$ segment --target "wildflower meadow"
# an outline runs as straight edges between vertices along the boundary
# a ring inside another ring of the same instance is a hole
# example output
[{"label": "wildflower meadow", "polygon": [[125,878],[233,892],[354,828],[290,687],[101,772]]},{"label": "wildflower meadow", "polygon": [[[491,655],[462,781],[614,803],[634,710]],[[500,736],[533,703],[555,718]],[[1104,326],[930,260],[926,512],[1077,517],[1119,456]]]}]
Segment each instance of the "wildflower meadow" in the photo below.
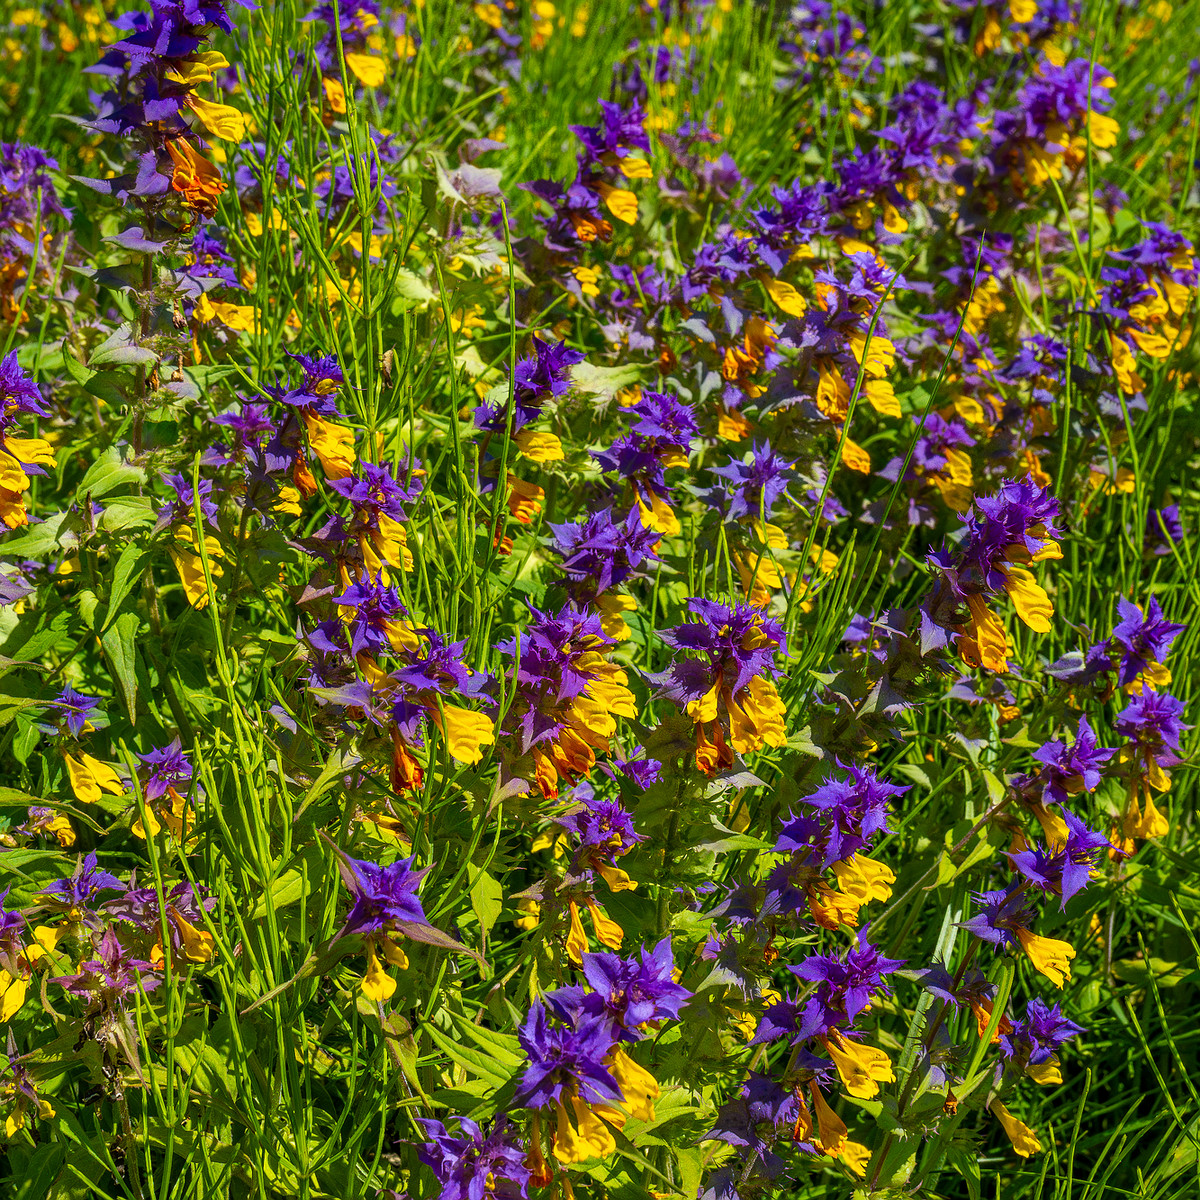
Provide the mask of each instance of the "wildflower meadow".
[{"label": "wildflower meadow", "polygon": [[0,1198],[20,1200],[731,1200],[896,1197],[1055,1200],[1200,1196],[1200,847],[1194,770],[1200,720],[1200,402],[1195,245],[1200,198],[1200,0],[333,0],[0,0]]}]

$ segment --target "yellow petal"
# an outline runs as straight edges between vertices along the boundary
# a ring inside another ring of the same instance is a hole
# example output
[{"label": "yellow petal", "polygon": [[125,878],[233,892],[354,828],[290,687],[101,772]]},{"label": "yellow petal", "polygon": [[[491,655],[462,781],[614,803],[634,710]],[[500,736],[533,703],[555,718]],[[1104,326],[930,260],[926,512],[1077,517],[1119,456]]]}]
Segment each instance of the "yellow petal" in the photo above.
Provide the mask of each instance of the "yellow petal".
[{"label": "yellow petal", "polygon": [[844,442],[841,461],[849,468],[857,472],[869,475],[872,469],[871,460],[868,452],[848,437],[845,437]]},{"label": "yellow petal", "polygon": [[555,434],[543,432],[534,432],[523,428],[517,433],[515,440],[519,450],[525,457],[535,462],[555,461],[565,459],[561,441]]},{"label": "yellow petal", "polygon": [[655,1116],[654,1102],[661,1095],[659,1085],[650,1072],[637,1063],[618,1045],[609,1064],[609,1070],[620,1086],[625,1106],[633,1117],[646,1121],[653,1121]]},{"label": "yellow petal", "polygon": [[1038,584],[1032,573],[1022,568],[1009,564],[1005,571],[1007,578],[1004,586],[1013,602],[1019,616],[1028,627],[1036,632],[1047,633],[1051,630],[1051,618],[1054,612],[1053,605],[1044,589]]},{"label": "yellow petal", "polygon": [[189,96],[186,102],[210,134],[223,140],[240,142],[245,135],[245,117],[239,110],[231,106],[208,101],[195,96]]},{"label": "yellow petal", "polygon": [[596,189],[612,215],[623,222],[632,225],[636,223],[638,216],[638,203],[636,194],[626,189],[616,188],[604,183],[596,184]]},{"label": "yellow petal", "polygon": [[302,413],[308,436],[310,446],[319,459],[326,474],[330,479],[339,480],[350,475],[357,460],[354,448],[354,435],[352,430],[345,426],[325,420],[311,413]]},{"label": "yellow petal", "polygon": [[899,417],[903,414],[891,383],[885,379],[867,379],[864,388],[864,393],[868,401],[877,412],[884,416]]},{"label": "yellow petal", "polygon": [[622,174],[629,179],[643,179],[652,178],[652,170],[650,165],[646,160],[632,157],[626,157],[619,160],[618,167]]},{"label": "yellow petal", "polygon": [[368,968],[360,983],[361,990],[368,999],[377,1002],[386,1002],[396,990],[397,984],[385,971],[377,956],[374,944],[368,948]]},{"label": "yellow petal", "polygon": [[623,930],[619,924],[607,916],[597,904],[590,904],[589,910],[598,940],[604,945],[613,950],[619,950],[623,940]]},{"label": "yellow petal", "polygon": [[365,86],[374,88],[382,85],[386,76],[386,65],[383,59],[378,56],[346,52],[345,57],[346,65]]},{"label": "yellow petal", "polygon": [[1025,953],[1034,967],[1060,989],[1071,979],[1070,961],[1077,955],[1074,949],[1069,943],[1061,940],[1042,937],[1026,930],[1018,928],[1015,932]]},{"label": "yellow petal", "polygon": [[10,976],[10,981],[7,985],[0,1000],[0,1022],[7,1022],[17,1013],[24,1003],[28,986],[28,981],[18,978],[12,980]]},{"label": "yellow petal", "polygon": [[569,901],[570,930],[566,942],[566,948],[569,958],[579,966],[582,962],[582,956],[589,951],[589,944],[580,917],[578,905],[575,901]]},{"label": "yellow petal", "polygon": [[805,314],[807,307],[806,302],[793,285],[777,279],[767,279],[764,286],[771,298],[782,311],[791,316],[801,317]]},{"label": "yellow petal", "polygon": [[494,723],[486,714],[444,704],[440,722],[450,754],[459,761],[477,764],[483,759],[483,746],[493,744],[495,740]]},{"label": "yellow petal", "polygon": [[1017,1154],[1026,1157],[1041,1151],[1042,1147],[1033,1130],[1014,1117],[1000,1100],[993,1100],[990,1106],[991,1112],[999,1119]]}]

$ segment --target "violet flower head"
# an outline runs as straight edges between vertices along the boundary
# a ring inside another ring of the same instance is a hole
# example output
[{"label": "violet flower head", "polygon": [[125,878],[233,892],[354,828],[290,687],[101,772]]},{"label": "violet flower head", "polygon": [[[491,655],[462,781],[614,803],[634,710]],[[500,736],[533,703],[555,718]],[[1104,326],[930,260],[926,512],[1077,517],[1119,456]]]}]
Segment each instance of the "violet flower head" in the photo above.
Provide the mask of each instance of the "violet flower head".
[{"label": "violet flower head", "polygon": [[40,391],[33,378],[20,367],[17,360],[17,351],[13,350],[0,361],[0,437],[7,433],[23,416],[34,415],[46,417],[50,415],[43,405]]},{"label": "violet flower head", "polygon": [[554,546],[563,557],[561,568],[575,588],[590,581],[592,595],[598,595],[623,582],[646,561],[659,559],[654,549],[662,535],[644,527],[639,509],[635,505],[621,522],[613,521],[611,508],[591,513],[581,522],[549,525],[554,535]]},{"label": "violet flower head", "polygon": [[105,931],[95,948],[96,957],[80,962],[78,973],[52,979],[67,990],[87,1000],[91,1009],[110,1011],[122,1009],[128,998],[136,993],[140,980],[143,991],[151,991],[160,981],[152,976],[142,977],[143,972],[148,973],[154,970],[153,964],[133,957],[121,944],[115,932],[110,928]]},{"label": "violet flower head", "polygon": [[644,757],[643,747],[639,745],[635,747],[629,759],[619,758],[614,759],[611,765],[612,770],[630,779],[637,788],[643,792],[660,779],[663,764],[661,760]]},{"label": "violet flower head", "polygon": [[769,441],[753,447],[748,463],[733,457],[725,467],[710,468],[711,472],[729,482],[714,495],[721,501],[728,519],[735,520],[743,516],[769,518],[776,501],[786,495],[795,463],[786,460],[772,450]]},{"label": "violet flower head", "polygon": [[182,749],[180,740],[177,736],[172,742],[165,746],[153,749],[147,754],[137,756],[148,769],[143,779],[143,791],[146,801],[153,801],[173,790],[178,792],[187,788],[192,778],[192,767]]},{"label": "violet flower head", "polygon": [[1086,717],[1080,716],[1075,742],[1069,747],[1063,741],[1050,741],[1034,752],[1033,757],[1043,764],[1041,775],[1045,788],[1044,795],[1047,800],[1063,805],[1070,794],[1093,791],[1100,782],[1102,766],[1116,753],[1115,749],[1100,747]]},{"label": "violet flower head", "polygon": [[353,903],[342,931],[343,935],[358,933],[370,934],[398,930],[405,933],[407,925],[429,926],[416,890],[428,868],[412,870],[413,858],[401,858],[386,866],[339,855],[339,870],[353,897]]},{"label": "violet flower head", "polygon": [[1186,629],[1186,625],[1166,621],[1157,598],[1150,597],[1144,615],[1141,608],[1122,597],[1118,597],[1118,613],[1122,619],[1114,628],[1113,637],[1124,649],[1118,669],[1118,682],[1122,687],[1132,682],[1152,663],[1162,663],[1179,633]]},{"label": "violet flower head", "polygon": [[[187,522],[192,518],[195,506],[195,491],[190,480],[181,474],[163,475],[161,479],[171,496],[159,510],[156,531],[164,529],[178,522]],[[211,499],[214,483],[209,479],[201,479],[199,483],[199,508],[208,525],[216,528],[219,509],[217,504]]]},{"label": "violet flower head", "polygon": [[883,978],[904,965],[904,961],[885,958],[867,939],[866,928],[859,932],[856,946],[852,946],[841,959],[832,955],[815,954],[787,969],[801,981],[818,985],[806,1004],[797,1037],[798,1041],[851,1025],[877,995],[888,996],[892,991]]},{"label": "violet flower head", "polygon": [[781,623],[763,615],[758,608],[746,603],[729,606],[701,598],[688,600],[688,610],[696,619],[660,632],[661,639],[673,649],[692,652],[697,657],[676,662],[662,677],[667,686],[664,692],[679,703],[686,704],[699,699],[708,692],[717,678],[723,679],[733,694],[739,693],[755,676],[777,675],[781,672],[774,666],[776,653],[787,655],[787,636]]},{"label": "violet flower head", "polygon": [[829,833],[826,848],[826,865],[849,856],[870,843],[877,832],[891,830],[887,823],[889,802],[907,793],[911,785],[894,785],[881,780],[872,766],[846,765],[835,759],[837,767],[850,773],[848,781],[830,777],[803,802],[822,813],[829,822]]},{"label": "violet flower head", "polygon": [[407,515],[404,506],[416,500],[422,491],[423,481],[420,475],[414,472],[410,486],[405,486],[394,478],[386,464],[378,465],[361,460],[357,465],[355,474],[329,481],[329,486],[348,500],[357,510],[368,510],[375,514],[383,514],[398,522],[406,521]]},{"label": "violet flower head", "polygon": [[89,852],[87,856],[79,859],[72,876],[55,881],[39,891],[55,909],[75,913],[85,912],[92,907],[91,902],[98,893],[105,890],[124,891],[126,885],[113,875],[100,869],[95,852]]},{"label": "violet flower head", "polygon": [[1157,556],[1169,554],[1172,546],[1181,543],[1184,539],[1184,528],[1179,516],[1179,506],[1174,504],[1161,509],[1150,508],[1147,514],[1144,544],[1147,550]]},{"label": "violet flower head", "polygon": [[605,1020],[615,1040],[634,1042],[646,1036],[643,1027],[650,1022],[678,1018],[682,1007],[693,993],[673,981],[674,960],[669,936],[648,952],[643,946],[637,957],[625,959],[613,953],[588,953],[583,955],[583,973],[592,990],[582,996],[582,1013]]},{"label": "violet flower head", "polygon": [[570,368],[584,359],[585,355],[562,342],[545,342],[533,335],[534,354],[517,362],[513,374],[513,398],[514,404],[511,429],[506,427],[507,391],[492,403],[486,402],[474,410],[476,425],[493,433],[516,432],[537,417],[546,401],[555,399],[567,392],[571,386]]},{"label": "violet flower head", "polygon": [[632,427],[632,432],[644,438],[651,439],[686,450],[691,438],[698,435],[699,427],[691,407],[672,395],[644,390],[640,398],[629,410],[630,414],[637,418]]},{"label": "violet flower head", "polygon": [[23,953],[26,922],[24,917],[20,911],[5,909],[4,904],[8,897],[9,889],[0,894],[0,967],[15,978],[20,970],[16,959]]},{"label": "violet flower head", "polygon": [[557,824],[575,834],[579,839],[581,848],[600,847],[619,856],[631,850],[646,837],[635,832],[631,815],[618,801],[598,800],[589,794],[582,794],[583,784],[576,789],[576,794],[582,801],[579,807],[556,819]]},{"label": "violet flower head", "polygon": [[1015,931],[1029,929],[1034,917],[1027,888],[1020,882],[1013,882],[1008,887],[974,894],[973,898],[980,910],[975,916],[962,923],[962,927],[997,948],[1019,946]]},{"label": "violet flower head", "polygon": [[442,1187],[439,1200],[483,1200],[487,1197],[509,1200],[526,1197],[531,1171],[524,1164],[525,1152],[509,1133],[507,1119],[501,1115],[487,1134],[470,1118],[459,1117],[460,1136],[454,1137],[439,1120],[418,1118],[430,1142],[416,1147],[419,1159],[432,1169]]},{"label": "violet flower head", "polygon": [[67,685],[51,703],[56,708],[65,714],[63,722],[73,737],[78,738],[82,736],[90,723],[92,714],[99,708],[101,702],[99,698],[87,696],[77,692]]},{"label": "violet flower head", "polygon": [[1110,843],[1104,835],[1091,830],[1069,809],[1062,808],[1062,817],[1070,832],[1064,845],[1048,848],[1040,844],[1020,852],[1007,854],[1014,869],[1027,879],[1032,886],[1044,892],[1061,896],[1060,909],[1065,909],[1067,902],[1090,883],[1096,855],[1100,850],[1110,848]]},{"label": "violet flower head", "polygon": [[1181,720],[1185,705],[1169,693],[1146,689],[1141,696],[1136,696],[1117,717],[1116,728],[1118,733],[1136,744],[1146,757],[1162,767],[1179,765],[1182,761],[1178,754],[1183,733],[1193,728]]},{"label": "violet flower head", "polygon": [[518,1034],[519,1040],[528,1057],[529,1062],[518,1084],[515,1099],[520,1106],[535,1108],[562,1102],[570,1095],[576,1095],[586,1103],[621,1102],[621,1087],[602,1061],[617,1042],[605,1021],[597,1017],[585,1017],[572,1027],[552,1021],[547,1006],[535,1002]]},{"label": "violet flower head", "polygon": [[1048,1007],[1040,998],[1034,997],[1028,1001],[1024,1018],[1013,1023],[1010,1033],[1001,1035],[999,1041],[1003,1057],[1024,1066],[1029,1065],[1037,1066],[1050,1061],[1067,1042],[1086,1032],[1084,1028],[1068,1020],[1062,1013],[1057,1003]]},{"label": "violet flower head", "polygon": [[1053,523],[1059,514],[1059,502],[1047,490],[1027,478],[1018,481],[1006,481],[995,496],[978,498],[974,503],[979,515],[973,512],[967,520],[967,535],[963,542],[962,559],[965,567],[974,569],[986,587],[995,590],[1003,589],[1006,576],[999,566],[1000,562],[1029,562],[1050,551],[1062,533]]},{"label": "violet flower head", "polygon": [[[354,610],[349,624],[351,653],[355,656],[365,652],[376,654],[388,652],[393,648],[391,637],[393,624],[408,614],[394,585],[383,583],[383,570],[373,579],[365,570],[358,581],[333,600],[336,605]],[[322,644],[319,649],[328,649]]]},{"label": "violet flower head", "polygon": [[298,387],[286,389],[277,384],[263,389],[276,401],[312,415],[338,419],[343,417],[334,398],[338,389],[344,382],[344,374],[334,353],[320,358],[286,351],[288,356],[300,364],[303,374],[303,381]]}]

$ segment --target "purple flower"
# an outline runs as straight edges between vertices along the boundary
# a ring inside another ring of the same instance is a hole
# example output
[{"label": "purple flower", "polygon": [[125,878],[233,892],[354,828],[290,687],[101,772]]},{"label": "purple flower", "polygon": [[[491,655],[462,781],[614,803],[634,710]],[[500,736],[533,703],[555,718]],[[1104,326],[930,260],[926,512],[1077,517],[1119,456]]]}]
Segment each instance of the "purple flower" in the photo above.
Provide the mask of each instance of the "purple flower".
[{"label": "purple flower", "polygon": [[660,779],[662,768],[662,761],[655,759],[644,758],[644,749],[639,745],[634,747],[632,755],[629,759],[616,758],[612,764],[612,769],[630,779],[639,790],[644,791]]},{"label": "purple flower", "polygon": [[1025,1018],[1014,1023],[1009,1033],[1001,1035],[999,1042],[1003,1056],[1023,1067],[1029,1065],[1037,1066],[1050,1060],[1066,1042],[1084,1033],[1085,1029],[1064,1017],[1057,1003],[1049,1007],[1038,997],[1028,1000]]},{"label": "purple flower", "polygon": [[1108,839],[1099,833],[1088,829],[1074,813],[1064,807],[1061,811],[1069,832],[1067,840],[1062,846],[1051,849],[1039,844],[1030,849],[1008,855],[1014,868],[1036,888],[1061,897],[1060,909],[1064,909],[1069,900],[1089,884],[1097,851],[1111,847]]},{"label": "purple flower", "polygon": [[1141,608],[1122,597],[1118,597],[1118,612],[1122,619],[1114,628],[1113,638],[1125,648],[1118,669],[1118,682],[1122,687],[1132,682],[1152,663],[1160,663],[1164,661],[1174,640],[1187,626],[1166,621],[1158,601],[1154,596],[1149,599],[1144,616]]},{"label": "purple flower", "polygon": [[579,806],[556,819],[557,823],[579,837],[581,848],[600,847],[619,855],[626,853],[646,838],[634,831],[631,814],[617,801],[595,800],[589,785],[581,784],[575,789],[575,796],[582,801]]},{"label": "purple flower", "polygon": [[278,385],[264,387],[264,391],[276,401],[316,416],[344,419],[334,399],[337,390],[344,382],[344,374],[334,354],[318,357],[285,352],[291,358],[300,364],[303,374],[303,381],[298,387],[286,389]]},{"label": "purple flower", "polygon": [[353,897],[353,903],[342,931],[343,935],[392,931],[406,932],[409,925],[429,926],[421,902],[416,893],[419,884],[428,869],[412,870],[413,858],[402,858],[386,866],[339,855],[339,870]]},{"label": "purple flower", "polygon": [[1099,747],[1094,734],[1085,716],[1080,716],[1075,742],[1069,747],[1062,741],[1050,741],[1035,751],[1033,757],[1045,765],[1039,777],[1044,783],[1045,799],[1064,805],[1069,794],[1094,790],[1101,780],[1100,767],[1116,753],[1115,749]]},{"label": "purple flower", "polygon": [[584,146],[579,158],[580,170],[602,162],[607,155],[623,159],[631,149],[639,149],[649,153],[650,145],[644,128],[645,114],[640,104],[635,100],[627,111],[618,104],[599,100],[604,124],[599,127],[573,125],[569,127]]},{"label": "purple flower", "polygon": [[818,985],[805,1007],[796,1040],[802,1041],[832,1029],[851,1025],[876,995],[889,996],[892,990],[884,981],[884,976],[903,966],[903,961],[885,958],[868,940],[865,927],[858,935],[857,944],[849,949],[843,959],[830,955],[815,954],[787,969],[800,980]]},{"label": "purple flower", "polygon": [[508,1133],[507,1118],[501,1115],[486,1135],[476,1123],[465,1117],[459,1117],[460,1136],[454,1138],[440,1121],[428,1118],[418,1118],[430,1141],[418,1148],[418,1158],[433,1170],[442,1188],[439,1200],[481,1200],[494,1196],[506,1200],[526,1196],[531,1172],[524,1164],[525,1153]]},{"label": "purple flower", "polygon": [[20,970],[17,959],[24,952],[24,937],[26,922],[21,912],[7,910],[4,906],[10,889],[6,889],[0,896],[0,967],[15,978]]},{"label": "purple flower", "polygon": [[819,854],[821,870],[848,858],[868,845],[878,832],[890,830],[887,824],[889,802],[909,791],[909,785],[892,785],[879,778],[871,766],[846,765],[835,759],[838,768],[850,774],[848,781],[829,776],[819,788],[800,802],[819,813],[820,821],[807,814],[793,815],[782,828],[775,847],[777,853],[810,851]]},{"label": "purple flower", "polygon": [[[391,637],[393,623],[408,614],[394,585],[383,583],[384,574],[382,569],[374,579],[364,570],[359,580],[334,600],[335,604],[353,610],[349,623],[351,653],[356,656],[364,652],[375,654],[390,652],[393,648]],[[318,649],[337,651],[340,647],[327,636],[321,644],[310,638]]]},{"label": "purple flower", "polygon": [[682,706],[698,700],[708,692],[718,678],[724,679],[733,694],[739,693],[755,676],[780,674],[774,665],[776,653],[787,654],[787,636],[781,623],[763,615],[761,610],[749,604],[725,605],[699,597],[688,600],[688,609],[697,619],[660,632],[661,639],[674,649],[691,652],[699,657],[676,662],[659,680],[665,684],[664,692]]},{"label": "purple flower", "polygon": [[1027,477],[1021,481],[1006,481],[995,496],[978,498],[974,503],[983,520],[973,513],[967,519],[967,535],[963,542],[962,559],[965,569],[974,571],[988,590],[999,591],[1004,588],[1006,576],[999,566],[1000,562],[1028,562],[1046,550],[1062,533],[1053,524],[1059,513],[1058,500]]},{"label": "purple flower", "polygon": [[35,382],[18,364],[17,351],[13,350],[0,361],[0,440],[12,429],[23,416],[34,415],[45,417],[50,415],[43,405],[40,392]]},{"label": "purple flower", "polygon": [[1133,700],[1118,716],[1116,722],[1117,732],[1136,744],[1146,757],[1163,767],[1178,765],[1182,761],[1177,754],[1183,733],[1193,727],[1182,722],[1183,703],[1170,694],[1147,689]]},{"label": "purple flower", "polygon": [[962,923],[962,927],[996,947],[1020,946],[1015,930],[1028,930],[1034,917],[1027,886],[1022,882],[1013,882],[1006,888],[974,894],[973,898],[980,909],[975,916]]},{"label": "purple flower", "polygon": [[1172,545],[1181,543],[1184,538],[1184,528],[1179,516],[1179,506],[1175,504],[1161,509],[1149,508],[1147,515],[1145,533],[1145,548],[1157,556],[1161,556],[1169,553]]},{"label": "purple flower", "polygon": [[544,342],[533,335],[534,355],[518,361],[513,373],[513,393],[514,407],[511,428],[506,428],[505,419],[508,403],[507,391],[494,401],[486,402],[474,410],[476,425],[493,433],[514,433],[538,417],[545,402],[565,394],[571,386],[570,367],[584,360],[584,353],[572,349],[564,343]]},{"label": "purple flower", "polygon": [[[195,503],[195,491],[190,480],[179,474],[161,476],[162,481],[173,494],[173,498],[168,500],[159,510],[155,530],[160,531],[176,523],[189,521],[193,514]],[[213,480],[205,479],[199,481],[199,509],[210,527],[217,528],[218,505],[211,499]]]},{"label": "purple flower", "polygon": [[686,450],[691,438],[699,434],[699,427],[691,407],[673,396],[644,389],[640,398],[628,411],[637,419],[632,428],[633,433],[645,439],[654,439],[664,444]]},{"label": "purple flower", "polygon": [[413,473],[411,485],[406,487],[394,479],[388,467],[361,461],[357,465],[356,474],[329,481],[329,486],[351,502],[356,510],[368,510],[373,517],[383,514],[398,522],[406,521],[407,515],[404,506],[419,498],[423,485],[422,477]]},{"label": "purple flower", "polygon": [[723,490],[714,493],[715,501],[720,503],[728,519],[735,520],[743,516],[768,519],[775,503],[782,496],[786,495],[795,463],[787,461],[771,449],[770,442],[753,446],[748,463],[732,457],[726,467],[710,468],[711,473],[722,477],[728,481]]},{"label": "purple flower", "polygon": [[50,904],[57,909],[75,914],[87,911],[91,906],[90,902],[97,893],[107,890],[124,891],[126,886],[116,877],[98,868],[96,852],[89,852],[87,856],[79,859],[75,870],[70,877],[56,881],[41,890],[39,894],[46,896]]},{"label": "purple flower", "polygon": [[97,957],[80,962],[78,972],[72,975],[56,977],[52,981],[61,985],[67,990],[89,1001],[89,1010],[109,1012],[123,1008],[128,997],[137,992],[140,980],[143,989],[150,992],[160,981],[154,978],[141,979],[141,973],[153,971],[153,963],[135,958],[123,948],[115,932],[110,928],[105,931],[95,948]]},{"label": "purple flower", "polygon": [[579,1020],[581,1016],[596,1017],[605,1022],[615,1040],[633,1042],[645,1037],[644,1026],[650,1022],[679,1018],[680,1010],[693,993],[673,981],[674,961],[670,939],[665,937],[651,952],[642,947],[637,958],[624,959],[613,953],[584,953],[583,973],[592,990],[588,992],[574,986],[547,993],[546,1000],[565,1019]]},{"label": "purple flower", "polygon": [[645,561],[659,561],[654,549],[662,534],[644,527],[639,509],[635,505],[620,524],[613,521],[611,508],[591,513],[581,523],[551,524],[555,547],[563,557],[561,568],[575,591],[586,583],[590,599],[623,582]]},{"label": "purple flower", "polygon": [[55,707],[65,713],[64,725],[75,738],[81,737],[90,723],[92,714],[99,708],[101,702],[99,698],[82,695],[67,685],[51,703]]},{"label": "purple flower", "polygon": [[187,788],[192,778],[192,768],[181,748],[180,738],[176,737],[172,742],[163,747],[153,749],[147,754],[138,756],[142,763],[149,768],[143,780],[143,790],[146,801],[157,800],[171,790],[178,792]]},{"label": "purple flower", "polygon": [[597,1017],[584,1017],[573,1028],[551,1021],[547,1007],[535,1002],[518,1034],[519,1042],[530,1060],[516,1090],[516,1102],[524,1107],[536,1108],[564,1101],[564,1093],[575,1094],[586,1103],[622,1102],[621,1087],[602,1061],[616,1043],[607,1022]]}]

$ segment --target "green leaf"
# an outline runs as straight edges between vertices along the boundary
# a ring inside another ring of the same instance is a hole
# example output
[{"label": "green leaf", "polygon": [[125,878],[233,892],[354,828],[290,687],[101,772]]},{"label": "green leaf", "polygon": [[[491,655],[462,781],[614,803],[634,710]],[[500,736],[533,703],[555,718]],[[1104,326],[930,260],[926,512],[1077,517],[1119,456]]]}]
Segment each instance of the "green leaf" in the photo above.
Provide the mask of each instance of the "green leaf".
[{"label": "green leaf", "polygon": [[481,869],[474,873],[469,893],[473,910],[479,919],[484,936],[488,935],[499,917],[503,903],[503,891],[499,882],[486,871]]},{"label": "green leaf", "polygon": [[607,397],[612,395],[624,388],[639,382],[645,369],[641,364],[628,364],[617,367],[600,367],[582,361],[571,368],[571,377],[574,388],[588,394]]},{"label": "green leaf", "polygon": [[496,1062],[513,1072],[524,1065],[526,1059],[517,1037],[477,1025],[463,1015],[451,1013],[451,1018],[460,1032],[492,1056]]},{"label": "green leaf", "polygon": [[141,626],[141,618],[136,612],[126,611],[119,614],[112,623],[99,637],[112,674],[119,686],[131,722],[135,720],[138,687],[136,678],[137,660],[136,642]]},{"label": "green leaf", "polygon": [[85,474],[76,491],[77,500],[94,499],[107,494],[122,485],[146,482],[145,469],[124,460],[116,447],[110,447],[96,460]]},{"label": "green leaf", "polygon": [[431,1023],[422,1027],[436,1044],[446,1055],[470,1074],[490,1084],[497,1089],[504,1086],[508,1081],[512,1072],[505,1073],[493,1055],[461,1045]]},{"label": "green leaf", "polygon": [[134,543],[130,543],[122,550],[113,573],[113,579],[108,599],[108,613],[101,627],[101,633],[111,625],[122,603],[138,584],[145,569],[153,557],[151,553],[141,548]]},{"label": "green leaf", "polygon": [[956,1147],[949,1147],[946,1152],[947,1162],[964,1180],[971,1200],[981,1200],[982,1195],[980,1166],[978,1157],[974,1154]]}]

